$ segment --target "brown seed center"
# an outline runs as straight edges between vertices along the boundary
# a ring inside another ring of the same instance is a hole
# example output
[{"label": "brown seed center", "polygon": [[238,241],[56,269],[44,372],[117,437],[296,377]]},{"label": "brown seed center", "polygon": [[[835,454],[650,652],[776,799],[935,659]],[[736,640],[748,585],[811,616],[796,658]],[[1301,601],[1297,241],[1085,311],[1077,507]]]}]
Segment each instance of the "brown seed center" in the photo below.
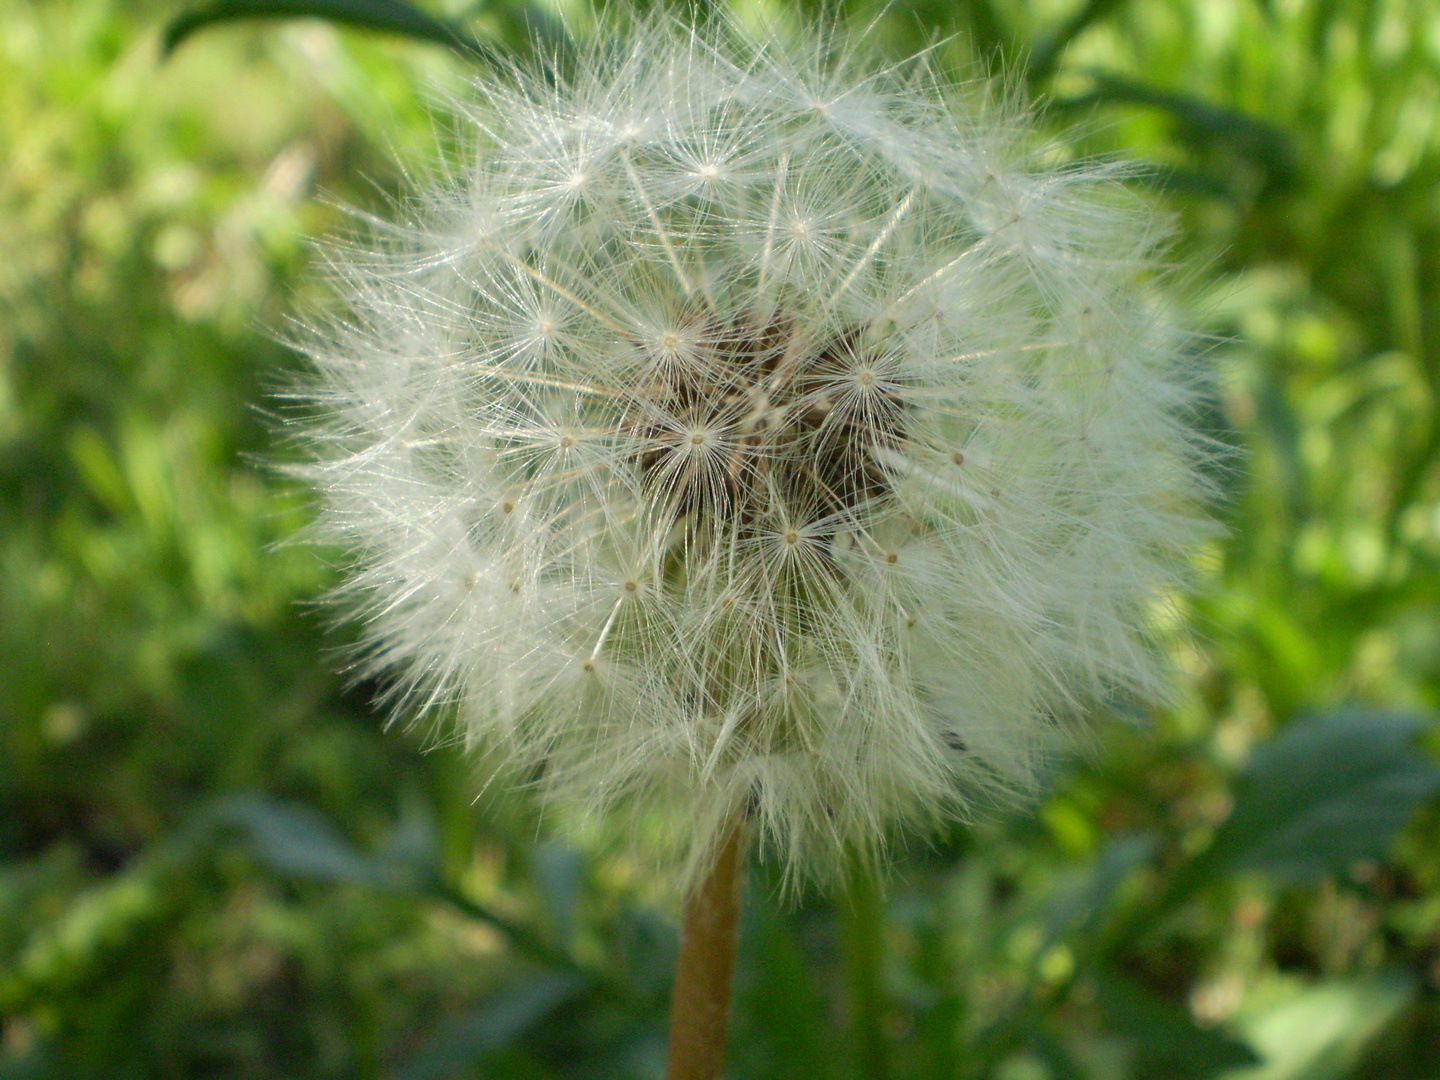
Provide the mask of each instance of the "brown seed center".
[{"label": "brown seed center", "polygon": [[[876,370],[877,348],[861,326],[811,340],[794,319],[782,313],[761,326],[747,320],[725,323],[704,310],[684,316],[687,364],[649,367],[642,405],[627,431],[642,447],[637,464],[651,495],[683,523],[692,543],[738,534],[758,538],[779,518],[801,523],[832,521],[838,529],[862,507],[891,494],[891,480],[875,451],[898,448],[904,440],[906,409],[891,375],[882,382]],[[680,345],[680,332],[668,331],[659,337],[663,348]],[[791,546],[800,541],[798,530],[781,533]],[[862,406],[854,398],[856,385],[866,388]]]}]

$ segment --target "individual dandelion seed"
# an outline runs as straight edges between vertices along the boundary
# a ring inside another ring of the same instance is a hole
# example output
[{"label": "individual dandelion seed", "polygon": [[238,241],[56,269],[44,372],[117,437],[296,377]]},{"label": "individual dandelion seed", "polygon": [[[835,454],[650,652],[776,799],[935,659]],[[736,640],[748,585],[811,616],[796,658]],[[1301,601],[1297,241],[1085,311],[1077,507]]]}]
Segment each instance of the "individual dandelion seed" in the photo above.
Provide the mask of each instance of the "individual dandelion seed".
[{"label": "individual dandelion seed", "polygon": [[1158,303],[1164,222],[1123,186],[1116,166],[1068,162],[1040,141],[1024,111],[934,75],[923,60],[879,70],[825,36],[758,38],[723,20],[697,31],[651,17],[583,53],[565,75],[518,69],[480,82],[462,114],[466,148],[411,205],[406,218],[333,253],[344,313],[317,325],[306,346],[317,374],[304,394],[321,416],[306,429],[320,449],[307,473],[324,497],[323,527],[355,554],[345,591],[365,616],[365,670],[394,677],[398,706],[452,713],[461,735],[496,772],[528,787],[560,817],[628,822],[647,849],[699,882],[744,819],[755,842],[797,874],[828,877],[847,848],[875,852],[902,828],[928,825],[1033,784],[1038,762],[1096,701],[1164,692],[1151,611],[1182,582],[1186,554],[1203,531],[1205,443],[1188,424],[1199,391],[1185,359],[1189,343]]}]

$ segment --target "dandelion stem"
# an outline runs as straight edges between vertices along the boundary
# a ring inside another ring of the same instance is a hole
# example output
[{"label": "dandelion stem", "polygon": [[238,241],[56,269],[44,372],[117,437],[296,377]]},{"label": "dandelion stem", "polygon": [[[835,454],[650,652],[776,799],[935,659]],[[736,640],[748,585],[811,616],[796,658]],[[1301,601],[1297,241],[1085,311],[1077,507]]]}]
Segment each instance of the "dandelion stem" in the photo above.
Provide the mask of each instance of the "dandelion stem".
[{"label": "dandelion stem", "polygon": [[722,1075],[740,903],[742,826],[737,819],[726,838],[710,871],[693,887],[686,901],[672,1000],[667,1080],[716,1080]]}]

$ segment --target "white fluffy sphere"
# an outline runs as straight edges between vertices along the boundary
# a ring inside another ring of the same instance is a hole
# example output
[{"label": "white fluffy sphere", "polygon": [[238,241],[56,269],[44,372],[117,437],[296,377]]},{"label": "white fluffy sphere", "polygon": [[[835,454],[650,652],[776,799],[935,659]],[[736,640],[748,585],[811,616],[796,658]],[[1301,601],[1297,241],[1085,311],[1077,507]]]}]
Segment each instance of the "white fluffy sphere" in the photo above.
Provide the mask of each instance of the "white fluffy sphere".
[{"label": "white fluffy sphere", "polygon": [[979,795],[1025,790],[1039,754],[1091,704],[1113,695],[1155,696],[1164,681],[1149,625],[1205,524],[1196,511],[1203,443],[1186,425],[1197,392],[1183,367],[1186,342],[1152,301],[1162,223],[1103,166],[1053,162],[1021,113],[929,76],[922,64],[869,73],[820,39],[755,40],[728,23],[696,32],[656,19],[583,56],[566,78],[519,72],[481,81],[464,117],[470,149],[414,202],[408,223],[383,227],[335,258],[345,310],[311,335],[317,461],[306,471],[323,495],[323,523],[355,556],[345,591],[364,611],[367,669],[392,674],[406,709],[446,709],[495,774],[575,813],[641,823],[659,851],[696,869],[737,814],[796,871],[822,871],[845,844],[874,849],[897,827],[962,812]]}]

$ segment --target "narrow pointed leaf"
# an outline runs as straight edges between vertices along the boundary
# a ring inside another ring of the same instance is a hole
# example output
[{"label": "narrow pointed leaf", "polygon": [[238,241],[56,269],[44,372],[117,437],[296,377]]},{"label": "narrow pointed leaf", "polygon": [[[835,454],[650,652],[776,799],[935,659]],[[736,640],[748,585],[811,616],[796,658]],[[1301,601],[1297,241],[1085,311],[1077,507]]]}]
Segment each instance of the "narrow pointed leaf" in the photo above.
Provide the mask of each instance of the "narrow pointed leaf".
[{"label": "narrow pointed leaf", "polygon": [[213,823],[239,828],[246,834],[260,860],[272,870],[293,877],[366,886],[383,891],[406,893],[444,901],[468,916],[490,924],[503,933],[512,945],[538,962],[569,971],[581,971],[569,954],[548,944],[527,927],[466,896],[443,879],[433,846],[405,852],[407,841],[401,836],[398,850],[375,855],[355,847],[327,820],[309,807],[272,801],[259,796],[235,796],[220,801],[211,809]]},{"label": "narrow pointed leaf", "polygon": [[743,906],[734,1021],[730,1052],[735,1073],[757,1080],[819,1080],[836,1075],[836,1048],[825,1021],[825,1006],[798,936],[795,915],[779,909],[763,884],[751,883]]},{"label": "narrow pointed leaf", "polygon": [[1025,73],[1032,83],[1037,83],[1052,74],[1065,48],[1081,33],[1093,23],[1108,16],[1124,0],[1087,0],[1071,16],[1048,37],[1037,42]]},{"label": "narrow pointed leaf", "polygon": [[1263,168],[1278,180],[1292,178],[1298,167],[1298,153],[1288,133],[1272,124],[1232,108],[1129,80],[1107,72],[1090,72],[1094,87],[1089,93],[1060,102],[1067,106],[1090,104],[1130,104],[1159,109],[1172,115],[1179,123],[1177,134],[1196,149],[1204,151],[1221,144],[1241,157]]},{"label": "narrow pointed leaf", "polygon": [[403,863],[373,856],[356,848],[319,814],[304,806],[276,803],[256,797],[238,796],[224,800],[215,807],[214,813],[221,823],[237,826],[247,834],[261,860],[272,869],[296,877],[356,884],[387,890],[401,889],[414,884],[414,876]]},{"label": "narrow pointed leaf", "polygon": [[241,19],[291,17],[313,17],[376,31],[393,33],[442,44],[471,55],[484,51],[479,43],[459,26],[432,16],[399,0],[213,0],[211,4],[183,13],[168,24],[163,35],[163,51],[168,54],[195,31],[213,24]]}]

